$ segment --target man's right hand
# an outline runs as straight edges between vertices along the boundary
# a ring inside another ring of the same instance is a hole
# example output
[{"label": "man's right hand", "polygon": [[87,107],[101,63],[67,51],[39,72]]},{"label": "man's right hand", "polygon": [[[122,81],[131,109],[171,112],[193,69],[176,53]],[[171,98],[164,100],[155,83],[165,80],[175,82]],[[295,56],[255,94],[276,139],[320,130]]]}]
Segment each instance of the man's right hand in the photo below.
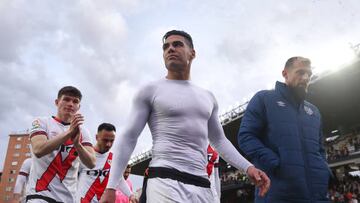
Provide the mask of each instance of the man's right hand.
[{"label": "man's right hand", "polygon": [[84,120],[84,118],[80,113],[79,115],[78,113],[74,115],[70,123],[69,132],[69,137],[73,139],[76,137],[80,130],[79,126],[83,124]]},{"label": "man's right hand", "polygon": [[115,189],[108,188],[106,189],[105,190],[100,200],[100,203],[114,203],[116,199],[116,193]]}]

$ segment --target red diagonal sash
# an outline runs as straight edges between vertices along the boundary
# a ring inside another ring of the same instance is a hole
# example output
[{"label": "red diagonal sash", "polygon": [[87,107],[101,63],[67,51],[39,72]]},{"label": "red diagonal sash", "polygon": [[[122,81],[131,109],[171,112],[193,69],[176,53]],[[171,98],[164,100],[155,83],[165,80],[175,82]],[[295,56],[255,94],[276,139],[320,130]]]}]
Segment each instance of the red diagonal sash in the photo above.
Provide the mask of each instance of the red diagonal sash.
[{"label": "red diagonal sash", "polygon": [[[48,187],[50,183],[54,178],[57,174],[61,182],[62,182],[64,178],[65,178],[68,171],[72,166],[73,161],[77,158],[76,148],[72,147],[68,153],[68,156],[66,157],[64,161],[62,161],[62,151],[61,149],[53,160],[49,165],[45,172],[42,174],[41,178],[37,180],[35,189],[37,193],[38,192],[46,190],[49,190]],[[69,138],[61,147],[64,150],[67,146],[72,144],[72,142]]]},{"label": "red diagonal sash", "polygon": [[[97,200],[101,200],[100,199],[107,185],[110,172],[109,174],[108,172],[102,182],[100,182],[100,177],[101,173],[100,172],[98,176],[88,190],[84,197],[82,198],[81,199],[81,203],[89,203],[94,197],[96,194]],[[102,170],[102,171],[109,170],[110,170],[112,157],[112,153],[110,152]]]}]

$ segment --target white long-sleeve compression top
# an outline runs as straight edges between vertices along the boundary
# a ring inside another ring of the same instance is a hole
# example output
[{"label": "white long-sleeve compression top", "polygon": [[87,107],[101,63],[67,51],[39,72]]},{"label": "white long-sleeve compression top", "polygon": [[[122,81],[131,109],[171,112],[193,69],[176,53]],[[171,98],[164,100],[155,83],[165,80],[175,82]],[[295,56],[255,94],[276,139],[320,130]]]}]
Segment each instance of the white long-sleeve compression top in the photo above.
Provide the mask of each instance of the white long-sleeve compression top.
[{"label": "white long-sleeve compression top", "polygon": [[128,124],[124,130],[116,140],[113,151],[114,155],[111,170],[110,177],[107,188],[117,188],[121,189],[123,193],[129,196],[131,193],[122,176],[128,162],[137,142],[137,139],[147,122],[152,135],[153,141],[151,167],[164,167],[173,168],[183,172],[190,173],[198,176],[207,177],[206,169],[207,161],[207,152],[208,140],[219,153],[222,158],[235,167],[246,171],[251,164],[242,156],[225,136],[218,117],[218,106],[215,97],[208,91],[196,86],[187,80],[172,80],[165,79],[151,83],[140,90],[134,100]]}]

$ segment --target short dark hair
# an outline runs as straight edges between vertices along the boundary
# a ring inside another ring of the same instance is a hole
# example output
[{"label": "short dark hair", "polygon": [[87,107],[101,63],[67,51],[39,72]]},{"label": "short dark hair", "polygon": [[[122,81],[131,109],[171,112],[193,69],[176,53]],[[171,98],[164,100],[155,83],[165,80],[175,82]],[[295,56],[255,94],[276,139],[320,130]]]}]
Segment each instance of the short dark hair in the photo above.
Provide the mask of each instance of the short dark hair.
[{"label": "short dark hair", "polygon": [[76,97],[80,99],[80,100],[82,99],[82,95],[80,91],[80,89],[79,91],[76,87],[70,86],[66,86],[62,88],[61,88],[58,93],[58,99],[60,99],[62,95],[64,95]]},{"label": "short dark hair", "polygon": [[299,56],[295,56],[290,58],[286,61],[284,69],[287,69],[292,68],[295,61],[300,61],[305,65],[306,65],[310,66],[311,64],[311,63],[310,59],[303,57]]},{"label": "short dark hair", "polygon": [[192,49],[194,48],[192,38],[189,34],[184,31],[178,30],[173,30],[169,31],[164,35],[162,40],[164,44],[165,42],[165,41],[169,36],[174,35],[179,35],[184,37],[188,43],[188,44]]},{"label": "short dark hair", "polygon": [[111,131],[115,131],[116,133],[116,129],[114,125],[109,123],[103,123],[99,125],[98,128],[98,132],[103,131],[101,130]]}]

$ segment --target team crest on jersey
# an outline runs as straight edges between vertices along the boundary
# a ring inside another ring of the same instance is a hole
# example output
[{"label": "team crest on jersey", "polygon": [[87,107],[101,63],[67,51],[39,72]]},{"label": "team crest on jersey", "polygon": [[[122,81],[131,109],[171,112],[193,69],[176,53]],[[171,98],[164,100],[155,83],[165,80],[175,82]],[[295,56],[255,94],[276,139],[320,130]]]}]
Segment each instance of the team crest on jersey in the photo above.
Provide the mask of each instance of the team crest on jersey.
[{"label": "team crest on jersey", "polygon": [[112,162],[113,161],[108,159],[107,161],[110,166]]},{"label": "team crest on jersey", "polygon": [[309,107],[308,106],[304,106],[304,107],[305,112],[309,115],[312,115],[313,114],[313,110]]},{"label": "team crest on jersey", "polygon": [[32,129],[40,128],[40,121],[37,119],[33,121],[32,124]]},{"label": "team crest on jersey", "polygon": [[285,104],[285,102],[281,101],[277,101],[278,106],[283,107],[287,106]]}]

